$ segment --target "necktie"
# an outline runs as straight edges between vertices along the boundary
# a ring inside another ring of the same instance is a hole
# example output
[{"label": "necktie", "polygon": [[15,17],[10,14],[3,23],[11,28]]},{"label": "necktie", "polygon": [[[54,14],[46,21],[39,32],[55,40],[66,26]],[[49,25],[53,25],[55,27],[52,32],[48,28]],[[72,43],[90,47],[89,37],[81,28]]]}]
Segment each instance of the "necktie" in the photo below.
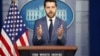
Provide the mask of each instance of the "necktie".
[{"label": "necktie", "polygon": [[53,27],[52,19],[50,19],[50,21],[49,32],[50,42],[51,40],[51,38]]}]

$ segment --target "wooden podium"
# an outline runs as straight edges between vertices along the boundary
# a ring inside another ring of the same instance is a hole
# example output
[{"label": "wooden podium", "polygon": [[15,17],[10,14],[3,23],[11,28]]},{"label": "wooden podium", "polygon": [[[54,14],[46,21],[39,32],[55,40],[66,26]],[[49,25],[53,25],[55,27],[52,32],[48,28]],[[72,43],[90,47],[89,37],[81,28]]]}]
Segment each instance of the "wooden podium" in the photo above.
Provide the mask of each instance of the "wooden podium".
[{"label": "wooden podium", "polygon": [[76,46],[28,46],[26,47],[18,47],[19,52],[21,56],[74,56],[75,52],[76,52],[77,48]]}]

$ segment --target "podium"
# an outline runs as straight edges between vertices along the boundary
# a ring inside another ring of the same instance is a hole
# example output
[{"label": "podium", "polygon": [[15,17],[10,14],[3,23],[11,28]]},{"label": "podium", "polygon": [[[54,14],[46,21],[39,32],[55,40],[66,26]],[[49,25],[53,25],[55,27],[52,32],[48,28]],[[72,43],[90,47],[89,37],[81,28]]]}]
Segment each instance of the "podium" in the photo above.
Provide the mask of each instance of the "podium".
[{"label": "podium", "polygon": [[18,50],[21,56],[74,56],[75,52],[76,52],[77,48],[76,46],[27,46],[25,47],[18,47]]}]

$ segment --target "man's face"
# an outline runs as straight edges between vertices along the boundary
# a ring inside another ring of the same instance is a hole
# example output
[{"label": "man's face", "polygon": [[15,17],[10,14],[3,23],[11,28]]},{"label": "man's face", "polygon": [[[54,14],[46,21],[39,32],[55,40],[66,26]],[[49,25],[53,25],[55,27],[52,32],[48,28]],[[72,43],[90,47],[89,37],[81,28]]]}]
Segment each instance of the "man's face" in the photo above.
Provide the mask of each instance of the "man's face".
[{"label": "man's face", "polygon": [[54,2],[46,2],[45,11],[48,17],[51,18],[55,16],[56,12],[56,6]]}]

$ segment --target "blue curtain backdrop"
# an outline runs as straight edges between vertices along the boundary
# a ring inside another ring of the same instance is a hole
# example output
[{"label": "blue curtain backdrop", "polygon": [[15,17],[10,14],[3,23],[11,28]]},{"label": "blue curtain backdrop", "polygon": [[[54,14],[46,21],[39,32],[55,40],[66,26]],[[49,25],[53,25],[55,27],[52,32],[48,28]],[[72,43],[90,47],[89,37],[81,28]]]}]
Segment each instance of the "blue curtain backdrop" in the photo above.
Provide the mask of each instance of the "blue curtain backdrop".
[{"label": "blue curtain backdrop", "polygon": [[90,9],[89,7],[90,11],[89,9],[90,13],[89,12],[90,16],[90,21],[89,19],[90,23],[90,56],[100,56],[100,5],[99,7],[100,3],[100,0],[90,0]]},{"label": "blue curtain backdrop", "polygon": [[0,0],[0,33],[1,33],[2,21],[2,0]]}]

